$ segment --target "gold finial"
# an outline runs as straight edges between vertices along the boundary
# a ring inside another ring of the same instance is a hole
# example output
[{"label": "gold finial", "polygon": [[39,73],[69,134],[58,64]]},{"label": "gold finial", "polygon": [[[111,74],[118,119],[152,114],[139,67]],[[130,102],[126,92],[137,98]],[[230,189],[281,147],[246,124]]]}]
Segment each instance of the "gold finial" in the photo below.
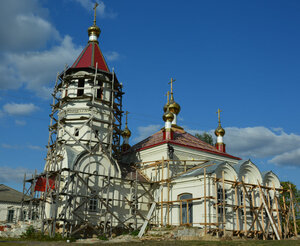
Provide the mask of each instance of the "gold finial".
[{"label": "gold finial", "polygon": [[89,42],[97,42],[98,44],[98,40],[97,40],[101,32],[100,28],[97,26],[96,25],[96,9],[99,4],[97,3],[96,2],[93,8],[94,10],[94,18],[93,25],[88,28]]},{"label": "gold finial", "polygon": [[218,115],[218,123],[220,124],[221,123],[220,118],[220,113],[222,112],[219,108],[217,112],[216,112]]},{"label": "gold finial", "polygon": [[170,92],[168,91],[166,95],[167,97],[167,104],[169,104],[169,98]]},{"label": "gold finial", "polygon": [[125,112],[126,118],[125,127],[127,127],[128,121],[128,116],[129,112],[127,111]]},{"label": "gold finial", "polygon": [[93,10],[94,8],[94,18],[93,25],[96,26],[96,9],[99,4],[96,2],[95,3]]},{"label": "gold finial", "polygon": [[121,134],[123,138],[128,137],[128,139],[131,135],[131,132],[128,128],[128,124],[127,126],[128,122],[128,116],[129,112],[127,110],[125,113],[126,117],[125,128],[122,132]]},{"label": "gold finial", "polygon": [[171,86],[171,101],[173,101],[174,100],[173,95],[173,82],[177,81],[176,80],[172,78],[171,78],[170,82],[168,84],[172,85]]},{"label": "gold finial", "polygon": [[225,130],[222,128],[220,118],[220,113],[222,112],[219,108],[217,112],[216,112],[218,115],[218,124],[219,122],[217,129],[215,130],[215,134],[218,138],[218,136],[222,136],[222,138],[225,134]]},{"label": "gold finial", "polygon": [[164,105],[163,110],[165,113],[167,111],[170,104],[170,102],[169,98],[170,92],[168,91],[166,95],[167,97],[167,103]]}]

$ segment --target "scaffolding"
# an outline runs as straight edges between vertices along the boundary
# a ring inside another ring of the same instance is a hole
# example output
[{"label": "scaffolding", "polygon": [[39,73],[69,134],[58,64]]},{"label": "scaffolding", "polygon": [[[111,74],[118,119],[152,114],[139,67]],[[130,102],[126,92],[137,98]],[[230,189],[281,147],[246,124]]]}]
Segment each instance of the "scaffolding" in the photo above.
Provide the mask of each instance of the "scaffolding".
[{"label": "scaffolding", "polygon": [[[238,181],[225,178],[223,170],[221,179],[214,174],[207,173],[207,169],[215,164],[206,160],[157,160],[157,161],[136,163],[128,173],[126,177],[112,177],[108,175],[94,174],[67,169],[36,175],[31,179],[23,181],[28,184],[24,194],[30,196],[29,207],[29,212],[42,222],[42,231],[54,236],[55,232],[60,232],[64,236],[70,236],[79,235],[83,237],[93,234],[110,236],[121,231],[140,230],[139,237],[143,235],[147,227],[182,226],[190,226],[202,228],[205,234],[209,233],[220,236],[230,233],[235,236],[279,240],[297,235],[296,212],[299,208],[291,189],[275,188],[274,184],[270,186],[261,185],[258,180],[257,184],[246,183],[243,179]],[[203,172],[202,178],[202,192],[203,196],[186,199],[171,199],[170,195],[172,187],[181,175],[200,168]],[[200,204],[204,212],[202,217],[189,222],[189,209]],[[46,179],[47,187],[45,192],[37,192],[34,187],[41,176]],[[91,213],[92,199],[99,201],[98,210]],[[52,214],[50,218],[45,215],[46,204],[51,205]],[[49,177],[55,176],[55,187],[50,188]],[[178,211],[179,220],[174,222],[172,211]],[[148,168],[157,174],[151,179],[147,174]],[[102,186],[97,188],[92,185],[96,177]],[[231,192],[233,200],[226,199],[226,190]],[[62,183],[63,173],[69,173]],[[187,212],[185,222],[182,217],[183,212]],[[81,190],[85,190],[87,194],[82,194]]]},{"label": "scaffolding", "polygon": [[[128,164],[122,163],[120,143],[122,111],[122,86],[118,81],[115,74],[98,70],[96,65],[96,69],[89,68],[77,70],[73,68],[66,68],[63,73],[58,75],[55,83],[49,129],[48,150],[44,172],[40,174],[35,173],[30,179],[24,177],[23,203],[29,203],[29,219],[41,221],[41,231],[52,236],[60,232],[63,237],[74,236],[86,237],[95,234],[109,236],[121,230],[139,230],[140,238],[144,233],[147,226],[158,226],[162,227],[170,225],[179,226],[185,225],[200,227],[207,233],[223,235],[230,230],[234,235],[281,239],[297,234],[296,211],[299,207],[290,189],[289,190],[261,185],[259,181],[255,184],[248,183],[243,180],[233,180],[225,179],[224,172],[221,178],[206,172],[215,163],[207,160],[180,160],[166,159]],[[183,175],[196,170],[203,170],[200,179],[203,185],[199,188],[202,192],[200,197],[186,198],[172,197],[172,189]],[[200,206],[204,213],[193,221],[189,219],[193,206]],[[91,165],[105,165],[100,163],[105,158],[106,165],[103,169],[91,167]],[[82,169],[77,166],[84,156],[87,160]],[[230,190],[232,198],[228,203],[226,190]],[[259,201],[255,199],[259,195]]]}]

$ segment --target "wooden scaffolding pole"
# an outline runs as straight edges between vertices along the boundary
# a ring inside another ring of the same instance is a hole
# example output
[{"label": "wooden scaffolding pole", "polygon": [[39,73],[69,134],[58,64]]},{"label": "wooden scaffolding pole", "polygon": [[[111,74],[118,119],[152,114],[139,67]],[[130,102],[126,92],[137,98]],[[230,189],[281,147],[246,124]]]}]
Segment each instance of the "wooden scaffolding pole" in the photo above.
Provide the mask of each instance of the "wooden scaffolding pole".
[{"label": "wooden scaffolding pole", "polygon": [[205,231],[205,236],[207,233],[207,218],[206,203],[206,168],[204,168],[204,215]]},{"label": "wooden scaffolding pole", "polygon": [[276,210],[277,217],[278,227],[279,233],[281,236],[282,238],[282,230],[280,218],[279,207],[276,194],[274,182],[273,184],[274,200],[275,200]]},{"label": "wooden scaffolding pole", "polygon": [[219,215],[218,211],[219,207],[218,200],[218,182],[216,173],[214,176],[215,176],[215,204],[216,214],[216,218],[217,236],[219,236],[219,232],[220,228],[219,223]]},{"label": "wooden scaffolding pole", "polygon": [[[263,193],[262,189],[260,185],[260,182],[257,180],[259,186],[259,190],[262,196],[263,205],[264,205],[266,212],[270,220],[271,224],[271,225],[276,236],[279,241],[281,239],[279,233],[278,234],[278,229],[275,223],[272,215],[272,211],[270,211],[267,205],[267,202]],[[268,233],[268,230],[267,231]]]},{"label": "wooden scaffolding pole", "polygon": [[296,237],[297,235],[297,230],[296,219],[295,214],[294,203],[294,199],[292,189],[291,184],[289,184],[290,201],[292,209],[292,213],[293,219],[294,231]]},{"label": "wooden scaffolding pole", "polygon": [[226,216],[225,212],[226,214],[225,209],[226,200],[225,191],[225,184],[224,171],[222,171],[222,196],[223,194],[222,201],[222,207],[223,211],[222,209],[223,219],[223,236],[225,235],[226,227]]},{"label": "wooden scaffolding pole", "polygon": [[[161,178],[160,182],[161,180],[161,184],[163,187],[164,183],[163,184],[164,176],[164,157],[162,157],[161,172]],[[163,189],[162,187],[161,194],[161,226],[163,226]]]},{"label": "wooden scaffolding pole", "polygon": [[[239,207],[238,196],[237,187],[237,183],[234,184],[235,196],[235,205],[236,219],[237,231],[240,231],[239,220]],[[236,179],[236,177],[234,178],[235,182],[237,182]]]},{"label": "wooden scaffolding pole", "polygon": [[[244,233],[247,234],[247,213],[246,206],[246,202],[245,195],[246,197],[245,191],[244,189],[243,196],[243,203],[244,219]],[[243,184],[244,182],[244,175],[242,178]]]},{"label": "wooden scaffolding pole", "polygon": [[170,179],[169,181],[170,175],[170,162],[168,159],[167,164],[167,197],[168,195],[167,199],[168,197],[167,210],[167,225],[170,225],[170,214],[168,213],[170,213],[169,209],[170,211],[170,203],[169,205],[170,199]]}]

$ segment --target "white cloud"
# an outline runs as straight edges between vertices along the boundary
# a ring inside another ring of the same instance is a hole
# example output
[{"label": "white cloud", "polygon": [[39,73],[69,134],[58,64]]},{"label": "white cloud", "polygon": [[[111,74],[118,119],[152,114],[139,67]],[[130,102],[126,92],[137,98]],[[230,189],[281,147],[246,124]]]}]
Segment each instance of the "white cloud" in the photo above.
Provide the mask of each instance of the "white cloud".
[{"label": "white cloud", "polygon": [[138,142],[145,139],[146,138],[150,136],[159,130],[160,130],[161,126],[162,125],[150,125],[146,126],[142,126],[138,127],[138,136],[132,140],[135,142]]},{"label": "white cloud", "polygon": [[28,145],[27,147],[32,150],[40,150],[38,151],[42,150],[46,150],[45,149],[39,146],[33,145]]},{"label": "white cloud", "polygon": [[26,121],[22,120],[15,120],[15,124],[21,126],[22,126],[26,125]]},{"label": "white cloud", "polygon": [[253,127],[241,128],[233,127],[225,128],[226,134],[224,139],[227,144],[227,151],[235,154],[239,154],[241,156],[252,156],[256,158],[269,158],[295,149],[300,148],[300,136],[292,133],[290,134],[285,133],[282,129],[279,131],[273,131],[265,127]]},{"label": "white cloud", "polygon": [[7,149],[18,149],[20,148],[16,145],[12,145],[3,143],[2,145],[1,143],[1,147]]},{"label": "white cloud", "polygon": [[[107,10],[106,6],[103,1],[98,3],[99,4],[97,8],[97,13],[99,17],[104,18],[114,18],[118,15],[116,13],[111,10]],[[74,0],[79,3],[80,3],[82,7],[83,7],[90,12],[93,10],[95,3],[95,1],[91,0]]]},{"label": "white cloud", "polygon": [[[225,128],[226,133],[224,137],[224,141],[226,145],[226,149],[227,153],[244,158],[262,158],[269,159],[268,162],[278,165],[300,166],[300,136],[292,133],[288,134],[281,128],[275,128],[269,129],[260,125],[260,127],[245,127],[247,128],[229,127]],[[192,134],[204,132],[200,130],[188,130],[186,131]],[[214,137],[214,130],[207,131]]]},{"label": "white cloud", "polygon": [[[0,38],[0,89],[17,89],[25,85],[25,88],[35,92],[40,98],[50,98],[53,86],[57,73],[62,71],[66,64],[72,64],[81,51],[83,47],[75,47],[70,36],[67,35],[62,38],[54,26],[46,19],[48,9],[42,8],[40,1],[36,0],[28,0],[24,1],[14,0],[9,1],[0,1],[0,29],[1,33]],[[49,44],[51,48],[42,50]]]},{"label": "white cloud", "polygon": [[29,115],[33,113],[34,112],[40,108],[31,103],[27,104],[26,104],[8,103],[3,106],[3,110],[9,114],[14,116],[18,116]]},{"label": "white cloud", "polygon": [[34,0],[19,1],[17,0],[11,0],[9,1],[0,1],[0,29],[1,33],[0,38],[0,50],[11,51],[23,51],[36,49],[44,47],[48,41],[53,40],[58,40],[60,39],[58,31],[54,28],[50,22],[46,20],[44,16],[47,11],[41,7],[38,1]]},{"label": "white cloud", "polygon": [[26,149],[35,150],[42,151],[46,150],[46,149],[40,146],[30,144],[22,145],[13,145],[5,143],[2,143],[1,146],[2,148],[7,149],[12,149],[17,150]]},{"label": "white cloud", "polygon": [[300,148],[296,149],[291,151],[285,152],[276,156],[267,162],[283,166],[285,165],[294,166],[300,166]]},{"label": "white cloud", "polygon": [[37,95],[42,98],[48,98],[51,96],[51,92],[55,79],[55,75],[63,69],[66,64],[72,64],[80,53],[83,47],[75,47],[70,36],[65,36],[61,43],[58,45],[53,47],[49,50],[32,52],[14,53],[11,52],[4,55],[4,59],[0,63],[0,75],[2,78],[0,82],[0,89],[16,89],[25,84],[28,89],[36,92]]},{"label": "white cloud", "polygon": [[104,55],[106,57],[107,61],[114,61],[119,60],[120,56],[118,52],[114,51],[110,51],[112,52],[105,52]]},{"label": "white cloud", "polygon": [[2,166],[4,167],[0,167],[0,183],[10,183],[8,182],[22,183],[24,178],[24,174],[26,173],[26,177],[30,177],[30,175],[34,173],[34,171],[26,168],[21,167],[13,168],[6,166]]}]

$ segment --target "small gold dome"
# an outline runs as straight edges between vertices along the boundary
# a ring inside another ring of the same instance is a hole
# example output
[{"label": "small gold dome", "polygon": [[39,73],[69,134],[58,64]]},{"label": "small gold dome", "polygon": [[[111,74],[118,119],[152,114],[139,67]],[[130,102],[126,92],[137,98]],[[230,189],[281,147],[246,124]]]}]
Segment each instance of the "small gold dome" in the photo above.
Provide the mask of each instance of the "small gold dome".
[{"label": "small gold dome", "polygon": [[222,136],[222,138],[225,134],[225,130],[221,127],[220,123],[219,125],[215,131],[215,135],[218,136]]},{"label": "small gold dome", "polygon": [[173,113],[172,113],[169,111],[168,110],[165,114],[164,112],[163,119],[166,123],[166,121],[172,122],[174,120],[174,116]]},{"label": "small gold dome", "polygon": [[181,108],[179,104],[173,101],[173,102],[170,103],[169,107],[169,111],[177,115],[179,114]]},{"label": "small gold dome", "polygon": [[100,28],[98,26],[94,25],[92,27],[91,25],[88,29],[88,35],[91,36],[93,34],[95,34],[98,38],[101,32]]},{"label": "small gold dome", "polygon": [[121,134],[123,138],[128,137],[128,139],[131,135],[131,132],[126,125],[125,128],[122,132]]}]

